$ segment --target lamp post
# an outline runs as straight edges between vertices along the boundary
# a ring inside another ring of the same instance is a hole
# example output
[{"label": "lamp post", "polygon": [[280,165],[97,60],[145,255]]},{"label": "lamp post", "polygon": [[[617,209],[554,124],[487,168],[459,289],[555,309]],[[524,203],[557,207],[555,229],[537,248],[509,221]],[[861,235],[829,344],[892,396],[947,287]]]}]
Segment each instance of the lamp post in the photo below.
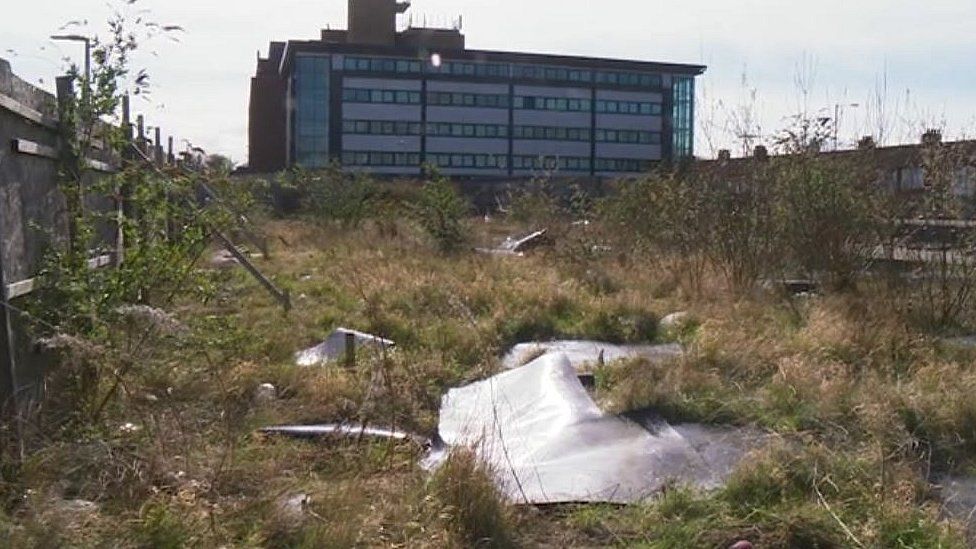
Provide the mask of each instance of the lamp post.
[{"label": "lamp post", "polygon": [[860,107],[860,103],[838,104],[835,105],[833,124],[834,124],[834,134],[833,138],[834,142],[834,151],[838,150],[839,142],[839,133],[840,117],[842,109],[850,107],[851,108],[856,108]]},{"label": "lamp post", "polygon": [[81,35],[73,34],[71,35],[53,35],[49,37],[53,40],[58,41],[83,42],[85,46],[84,70],[85,78],[85,87],[83,91],[84,101],[87,103],[90,91],[91,69],[91,39]]}]

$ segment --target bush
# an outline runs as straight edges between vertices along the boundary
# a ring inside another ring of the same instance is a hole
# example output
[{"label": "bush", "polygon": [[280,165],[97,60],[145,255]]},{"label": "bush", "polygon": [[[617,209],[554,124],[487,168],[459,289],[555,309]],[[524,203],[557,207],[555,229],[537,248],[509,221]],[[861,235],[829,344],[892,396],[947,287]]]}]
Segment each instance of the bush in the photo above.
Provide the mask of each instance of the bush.
[{"label": "bush", "polygon": [[469,206],[447,179],[435,173],[432,178],[424,185],[413,206],[413,216],[415,220],[440,251],[447,253],[456,252],[463,248],[470,238],[464,220],[469,211]]}]

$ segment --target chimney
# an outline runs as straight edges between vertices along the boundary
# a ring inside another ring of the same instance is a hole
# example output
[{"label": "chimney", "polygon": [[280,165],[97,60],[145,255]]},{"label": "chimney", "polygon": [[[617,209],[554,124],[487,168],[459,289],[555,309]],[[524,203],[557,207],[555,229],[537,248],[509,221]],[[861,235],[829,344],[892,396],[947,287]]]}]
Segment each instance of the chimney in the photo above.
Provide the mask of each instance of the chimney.
[{"label": "chimney", "polygon": [[728,149],[722,149],[718,151],[718,160],[722,162],[727,162],[731,160],[731,151]]},{"label": "chimney", "polygon": [[758,160],[764,161],[768,159],[769,155],[768,150],[765,146],[761,145],[757,145],[754,150],[754,157]]},{"label": "chimney", "polygon": [[941,130],[934,129],[930,129],[923,133],[921,141],[922,145],[928,146],[939,145],[942,141],[942,134]]},{"label": "chimney", "polygon": [[857,149],[863,151],[872,150],[878,147],[873,137],[874,136],[863,136],[858,142]]}]

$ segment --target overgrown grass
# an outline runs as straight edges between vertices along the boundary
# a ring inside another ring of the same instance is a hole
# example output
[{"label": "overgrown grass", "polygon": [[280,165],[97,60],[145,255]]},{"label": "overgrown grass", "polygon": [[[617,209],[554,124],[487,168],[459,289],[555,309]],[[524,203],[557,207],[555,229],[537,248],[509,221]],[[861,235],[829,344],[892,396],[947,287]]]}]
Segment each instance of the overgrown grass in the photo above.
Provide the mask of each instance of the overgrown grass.
[{"label": "overgrown grass", "polygon": [[[295,309],[287,316],[241,271],[224,272],[209,303],[184,303],[171,312],[190,329],[137,367],[101,424],[82,432],[38,433],[23,464],[4,463],[0,533],[15,546],[223,546],[316,547],[375,546],[571,546],[726,547],[743,538],[764,547],[964,547],[961,525],[941,519],[930,476],[972,467],[976,443],[975,375],[969,350],[949,350],[896,315],[872,288],[790,302],[775,296],[728,294],[725,283],[706,273],[696,293],[682,291],[668,258],[579,252],[605,237],[600,227],[566,229],[556,247],[519,258],[434,253],[424,234],[366,223],[356,229],[290,220],[268,222],[275,260],[259,262],[294,297]],[[613,411],[653,408],[670,420],[754,426],[770,433],[771,444],[750,456],[724,489],[703,495],[675,485],[654,501],[625,508],[595,505],[538,510],[506,506],[479,463],[460,453],[431,479],[415,465],[422,451],[410,444],[333,439],[316,442],[288,441],[254,434],[260,426],[289,423],[364,422],[422,433],[434,432],[441,396],[447,388],[497,372],[497,357],[512,344],[534,339],[581,338],[640,343],[659,341],[657,319],[677,310],[689,310],[699,325],[680,335],[688,354],[668,364],[611,363],[600,374],[598,399]],[[294,352],[317,343],[340,325],[395,339],[398,349],[387,357],[361,360],[353,370],[334,366],[305,369],[292,364]],[[528,227],[471,221],[474,239],[485,243]],[[279,398],[268,404],[253,398],[259,384],[274,383]],[[74,499],[93,503],[83,514],[65,504]]]}]

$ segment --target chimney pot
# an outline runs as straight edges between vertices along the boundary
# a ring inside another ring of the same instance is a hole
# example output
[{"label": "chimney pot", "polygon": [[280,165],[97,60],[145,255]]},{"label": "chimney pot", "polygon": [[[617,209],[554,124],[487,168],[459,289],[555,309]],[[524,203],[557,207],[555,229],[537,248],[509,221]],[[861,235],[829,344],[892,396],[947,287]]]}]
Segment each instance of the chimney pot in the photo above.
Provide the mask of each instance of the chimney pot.
[{"label": "chimney pot", "polygon": [[760,160],[764,160],[768,159],[769,154],[767,148],[763,145],[757,145],[754,150],[754,157]]},{"label": "chimney pot", "polygon": [[727,149],[721,149],[718,153],[718,159],[721,161],[727,161],[731,160],[731,151]]},{"label": "chimney pot", "polygon": [[941,130],[935,129],[928,129],[922,136],[922,145],[936,145],[942,143],[942,134]]},{"label": "chimney pot", "polygon": [[865,136],[859,140],[858,145],[858,150],[872,150],[876,148],[876,143],[873,136]]}]

